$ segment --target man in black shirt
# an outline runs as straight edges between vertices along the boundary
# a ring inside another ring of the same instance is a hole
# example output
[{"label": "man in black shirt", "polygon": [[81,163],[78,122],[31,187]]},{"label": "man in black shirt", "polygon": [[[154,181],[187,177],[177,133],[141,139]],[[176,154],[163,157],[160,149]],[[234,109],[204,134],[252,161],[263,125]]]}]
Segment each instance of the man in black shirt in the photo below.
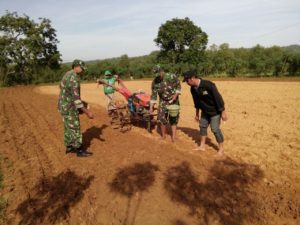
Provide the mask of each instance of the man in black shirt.
[{"label": "man in black shirt", "polygon": [[205,150],[205,145],[207,134],[207,129],[209,124],[214,135],[218,143],[218,154],[222,154],[224,151],[223,145],[224,139],[222,132],[220,128],[220,119],[226,122],[227,116],[225,110],[223,98],[218,91],[214,83],[210,81],[201,79],[197,77],[196,72],[188,71],[183,74],[184,78],[183,82],[186,82],[191,88],[191,92],[196,110],[195,119],[197,121],[199,121],[199,109],[201,109],[201,116],[199,124],[200,126],[200,133],[201,139],[200,146],[195,150]]}]

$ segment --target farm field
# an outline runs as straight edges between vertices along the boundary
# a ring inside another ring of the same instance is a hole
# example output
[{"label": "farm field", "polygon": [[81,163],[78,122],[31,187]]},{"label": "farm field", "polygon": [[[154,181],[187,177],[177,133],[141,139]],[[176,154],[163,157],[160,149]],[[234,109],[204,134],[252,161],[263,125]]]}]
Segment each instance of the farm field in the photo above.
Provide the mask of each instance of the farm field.
[{"label": "farm field", "polygon": [[[225,139],[225,154],[221,157],[216,157],[216,142],[210,130],[208,136],[207,151],[203,152],[192,151],[199,143],[198,123],[194,122],[194,108],[188,85],[182,83],[181,107],[177,142],[172,143],[169,134],[163,142],[155,129],[152,134],[140,127],[134,126],[131,131],[123,133],[110,127],[109,119],[105,111],[105,101],[102,88],[92,84],[81,84],[81,98],[90,103],[95,118],[91,120],[81,114],[81,126],[85,145],[94,155],[88,158],[78,158],[74,155],[66,155],[63,143],[63,125],[57,109],[58,86],[22,86],[0,89],[0,150],[4,175],[4,188],[1,194],[8,202],[6,209],[7,224],[37,224],[158,225],[250,225],[254,224],[291,225],[300,224],[300,82],[216,81],[217,86],[224,99],[229,120],[221,125]],[[151,81],[128,81],[127,86],[132,91],[140,89],[150,93]],[[118,98],[123,99],[121,95],[117,94]]]}]

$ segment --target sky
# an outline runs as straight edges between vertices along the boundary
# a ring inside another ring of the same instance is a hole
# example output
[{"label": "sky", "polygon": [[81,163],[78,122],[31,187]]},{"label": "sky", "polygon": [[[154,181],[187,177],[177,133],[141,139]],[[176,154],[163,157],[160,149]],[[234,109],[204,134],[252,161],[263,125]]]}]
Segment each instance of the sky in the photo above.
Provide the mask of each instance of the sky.
[{"label": "sky", "polygon": [[64,62],[69,62],[76,58],[84,60],[92,60],[116,57],[126,54],[130,57],[146,55],[155,50],[159,50],[154,41],[157,35],[160,26],[168,20],[187,17],[208,34],[208,45],[227,43],[232,47],[252,47],[259,44],[265,47],[269,47],[274,45],[283,46],[294,44],[300,44],[300,0],[153,0],[149,1],[143,0],[86,0],[82,1],[76,0],[0,0],[0,16],[5,15],[6,11],[16,12],[20,15],[25,14],[37,22],[40,17],[50,19],[52,27],[56,30],[57,37],[59,41],[58,47]]}]

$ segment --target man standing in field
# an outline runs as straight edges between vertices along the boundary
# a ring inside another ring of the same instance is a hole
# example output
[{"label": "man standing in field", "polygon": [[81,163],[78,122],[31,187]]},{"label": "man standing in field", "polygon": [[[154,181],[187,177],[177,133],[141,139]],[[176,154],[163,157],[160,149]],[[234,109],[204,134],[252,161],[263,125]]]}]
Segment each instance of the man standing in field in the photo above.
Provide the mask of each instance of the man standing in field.
[{"label": "man standing in field", "polygon": [[110,70],[106,70],[105,72],[103,81],[107,84],[111,85],[109,86],[104,84],[104,93],[106,98],[107,104],[107,111],[110,116],[115,108],[114,103],[114,94],[115,90],[114,87],[115,83],[117,80],[117,76],[113,76]]},{"label": "man standing in field", "polygon": [[[195,115],[195,120],[199,122],[201,139],[200,146],[195,150],[200,150],[205,151],[205,145],[207,134],[207,129],[209,124],[218,144],[218,154],[222,154],[224,151],[223,142],[224,144],[224,138],[222,132],[220,128],[220,120],[227,121],[227,116],[225,110],[224,102],[222,97],[214,83],[210,81],[201,79],[197,77],[196,72],[188,71],[183,74],[184,77],[183,82],[185,82],[191,87],[190,89],[193,99],[196,110]],[[199,121],[199,109],[201,109],[201,113],[200,122]]]},{"label": "man standing in field", "polygon": [[82,142],[82,135],[80,129],[79,111],[84,113],[89,117],[87,118],[93,119],[93,115],[84,105],[80,97],[80,76],[86,69],[84,62],[80,60],[74,60],[72,64],[72,70],[69,71],[64,75],[60,84],[60,92],[58,104],[58,109],[62,116],[64,124],[64,144],[66,147],[66,154],[71,153],[76,153],[78,157],[86,157],[92,155],[92,153],[88,152],[83,149]]},{"label": "man standing in field", "polygon": [[181,92],[181,86],[179,81],[176,75],[170,73],[166,73],[163,68],[158,65],[154,69],[154,73],[156,73],[156,76],[153,81],[151,87],[152,91],[150,105],[150,113],[154,112],[153,111],[153,107],[157,102],[157,95],[159,96],[158,111],[158,116],[157,118],[160,124],[162,139],[166,139],[166,126],[168,123],[171,125],[172,133],[172,142],[175,142],[176,136],[176,130],[179,118],[179,114],[175,117],[169,115],[167,108],[167,106],[172,104],[179,105],[179,96]]}]

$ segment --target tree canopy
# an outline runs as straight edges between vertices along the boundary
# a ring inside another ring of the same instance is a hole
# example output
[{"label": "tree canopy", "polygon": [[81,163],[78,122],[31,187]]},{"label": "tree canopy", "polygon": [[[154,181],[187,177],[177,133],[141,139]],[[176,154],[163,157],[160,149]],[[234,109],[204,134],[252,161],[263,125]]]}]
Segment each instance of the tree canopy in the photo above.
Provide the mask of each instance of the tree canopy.
[{"label": "tree canopy", "polygon": [[31,83],[33,79],[39,79],[37,78],[46,68],[53,69],[58,69],[61,60],[59,51],[57,49],[58,40],[56,37],[56,31],[52,28],[50,20],[43,18],[39,18],[39,22],[37,23],[32,20],[26,15],[20,16],[15,12],[11,13],[7,11],[4,16],[0,17],[0,62],[0,71],[1,81],[3,84],[22,83]]},{"label": "tree canopy", "polygon": [[174,18],[174,19],[166,21],[165,23],[160,26],[157,37],[154,41],[160,49],[159,60],[175,65],[182,64],[196,64],[203,61],[203,57],[206,46],[208,41],[208,37],[206,33],[202,31],[202,29],[194,24],[190,19],[186,17],[185,19]]}]

